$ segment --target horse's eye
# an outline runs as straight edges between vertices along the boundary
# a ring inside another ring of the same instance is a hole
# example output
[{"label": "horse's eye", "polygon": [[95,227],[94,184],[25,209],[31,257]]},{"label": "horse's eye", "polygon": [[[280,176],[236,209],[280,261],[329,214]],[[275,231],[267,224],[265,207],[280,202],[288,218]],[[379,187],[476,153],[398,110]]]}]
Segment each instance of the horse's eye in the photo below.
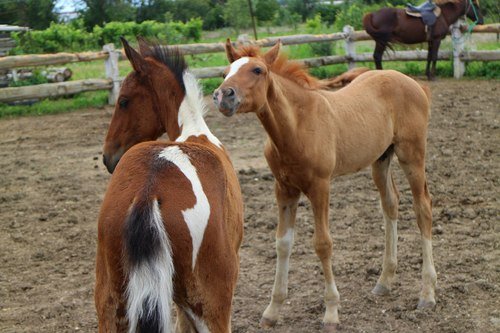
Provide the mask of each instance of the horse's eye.
[{"label": "horse's eye", "polygon": [[128,104],[128,99],[124,98],[121,98],[118,103],[119,103],[120,108],[126,108]]},{"label": "horse's eye", "polygon": [[252,70],[253,72],[254,73],[258,75],[260,75],[262,73],[262,69],[258,67],[257,67]]},{"label": "horse's eye", "polygon": [[223,73],[222,76],[224,79],[226,78],[227,74],[225,73]]}]

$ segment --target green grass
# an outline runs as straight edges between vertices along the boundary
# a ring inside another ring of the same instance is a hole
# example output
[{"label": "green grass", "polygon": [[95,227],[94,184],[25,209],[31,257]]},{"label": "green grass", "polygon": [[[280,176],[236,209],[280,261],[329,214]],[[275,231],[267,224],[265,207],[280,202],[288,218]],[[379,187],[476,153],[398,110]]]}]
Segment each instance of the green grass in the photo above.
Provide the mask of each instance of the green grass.
[{"label": "green grass", "polygon": [[[103,107],[107,102],[107,91],[102,91],[77,94],[72,97],[53,99],[46,99],[31,105],[12,105],[0,104],[0,117],[24,115],[38,115],[71,111],[87,107]],[[344,45],[342,41],[330,43],[329,47],[317,47],[307,44],[287,46],[283,49],[291,59],[298,59],[316,57],[327,52],[332,55],[344,55]],[[490,79],[500,79],[500,62],[471,62],[466,65],[465,76],[469,78]],[[105,77],[104,61],[94,61],[92,62],[66,64],[73,72],[72,80]],[[224,53],[185,56],[190,68],[196,68],[218,66],[226,66],[228,62]],[[425,61],[411,62],[384,62],[384,68],[397,70],[412,76],[425,77]],[[337,75],[347,70],[347,64],[339,64],[310,69],[311,74],[320,78],[325,78]],[[235,41],[236,34],[230,29],[223,29],[216,32],[204,32],[202,43],[223,42],[228,35]],[[494,37],[468,41],[467,43],[477,50],[498,50],[498,44]],[[437,65],[437,76],[442,77],[453,77],[453,65],[451,61],[439,61]],[[204,94],[209,94],[222,83],[222,78],[202,79]],[[356,53],[372,53],[374,45],[372,41],[356,42]],[[286,35],[308,33],[304,25],[296,31],[290,28],[280,28],[276,35]],[[427,45],[422,44],[414,45],[394,45],[395,50],[426,49]],[[132,68],[127,60],[119,62],[120,76],[126,76]],[[259,30],[259,39],[274,35],[270,31],[275,28]],[[448,38],[443,41],[441,49],[451,50],[451,40]],[[356,65],[374,68],[373,62],[359,63]],[[333,33],[333,29],[324,28],[317,33]],[[248,31],[244,31],[252,37],[253,35]]]},{"label": "green grass", "polygon": [[86,92],[75,95],[72,97],[59,98],[54,100],[50,99],[45,99],[39,102],[29,105],[9,105],[0,103],[0,118],[5,117],[32,115],[38,115],[51,114],[71,111],[75,111],[82,108],[100,108],[107,104],[108,92],[106,91],[98,91],[94,92]]}]

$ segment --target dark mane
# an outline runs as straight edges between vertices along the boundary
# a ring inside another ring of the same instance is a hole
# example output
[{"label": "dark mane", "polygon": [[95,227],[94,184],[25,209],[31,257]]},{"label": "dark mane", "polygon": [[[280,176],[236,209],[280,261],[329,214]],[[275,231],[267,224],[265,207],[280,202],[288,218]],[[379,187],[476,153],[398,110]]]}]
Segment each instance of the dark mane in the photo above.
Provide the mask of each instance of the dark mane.
[{"label": "dark mane", "polygon": [[181,87],[185,92],[185,86],[183,78],[183,73],[187,68],[187,64],[184,58],[183,54],[179,48],[175,46],[163,46],[156,42],[148,42],[143,39],[140,39],[140,50],[143,57],[151,57],[165,65],[173,74]]},{"label": "dark mane", "polygon": [[[321,87],[319,80],[310,75],[304,65],[296,61],[290,61],[285,54],[281,53],[276,61],[272,65],[270,69],[273,72],[292,81],[305,88],[312,89],[320,89]],[[263,56],[259,47],[251,45],[252,46],[241,46],[238,50],[241,56],[252,57],[259,57]]]}]

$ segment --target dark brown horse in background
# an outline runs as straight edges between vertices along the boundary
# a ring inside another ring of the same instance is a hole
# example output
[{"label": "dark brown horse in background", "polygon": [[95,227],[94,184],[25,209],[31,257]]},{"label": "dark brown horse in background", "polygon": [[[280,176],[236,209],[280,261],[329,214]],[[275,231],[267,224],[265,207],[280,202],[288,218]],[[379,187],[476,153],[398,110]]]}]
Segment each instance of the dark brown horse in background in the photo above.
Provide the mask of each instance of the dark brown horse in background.
[{"label": "dark brown horse in background", "polygon": [[[429,80],[433,80],[435,77],[436,61],[441,40],[445,38],[449,30],[450,25],[454,24],[460,17],[465,15],[470,19],[479,24],[483,24],[483,18],[479,6],[479,0],[436,0],[435,3],[441,10],[441,14],[437,19],[431,30],[429,38],[425,26],[421,18],[407,15],[404,9],[398,8],[383,8],[375,12],[366,14],[363,19],[363,25],[368,34],[375,40],[376,44],[375,50],[373,55],[375,63],[377,69],[382,69],[382,56],[386,48],[392,43],[416,44],[428,41],[428,52],[426,70],[426,74]],[[430,65],[432,61],[432,70],[430,70]]]}]

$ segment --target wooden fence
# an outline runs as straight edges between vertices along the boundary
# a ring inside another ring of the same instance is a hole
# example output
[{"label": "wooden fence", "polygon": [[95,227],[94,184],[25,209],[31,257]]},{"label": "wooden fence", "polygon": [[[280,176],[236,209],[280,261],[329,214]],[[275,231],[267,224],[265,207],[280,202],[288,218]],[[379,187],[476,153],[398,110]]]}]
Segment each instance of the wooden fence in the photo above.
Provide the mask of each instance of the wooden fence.
[{"label": "wooden fence", "polygon": [[[112,44],[107,44],[101,52],[66,53],[14,56],[0,58],[0,71],[13,68],[67,64],[67,63],[105,59],[105,72],[107,79],[91,79],[13,88],[0,88],[0,102],[9,102],[74,94],[80,92],[99,90],[110,90],[108,101],[112,104],[116,103],[122,78],[119,77],[118,66],[119,57],[124,57],[123,51],[115,49]],[[337,55],[303,59],[296,59],[302,62],[308,67],[315,67],[345,63],[351,68],[358,62],[372,62],[372,53],[355,54],[354,42],[372,39],[365,31],[355,31],[347,25],[342,32],[329,34],[313,35],[308,34],[266,38],[255,41],[244,40],[239,43],[250,43],[264,47],[274,45],[279,38],[284,45],[295,45],[309,43],[344,41],[345,55]],[[454,59],[454,78],[461,78],[464,73],[466,61],[500,61],[500,50],[492,51],[464,51],[464,27],[457,23],[451,27],[453,51],[440,51],[437,59],[444,60]],[[201,43],[177,45],[185,55],[224,52],[224,43]],[[383,61],[425,61],[427,57],[427,51],[421,50],[386,52]],[[207,78],[220,77],[226,65],[218,67],[196,68],[191,69],[198,78]],[[477,33],[497,33],[497,39],[500,32],[500,23],[475,27],[473,31]]]}]

